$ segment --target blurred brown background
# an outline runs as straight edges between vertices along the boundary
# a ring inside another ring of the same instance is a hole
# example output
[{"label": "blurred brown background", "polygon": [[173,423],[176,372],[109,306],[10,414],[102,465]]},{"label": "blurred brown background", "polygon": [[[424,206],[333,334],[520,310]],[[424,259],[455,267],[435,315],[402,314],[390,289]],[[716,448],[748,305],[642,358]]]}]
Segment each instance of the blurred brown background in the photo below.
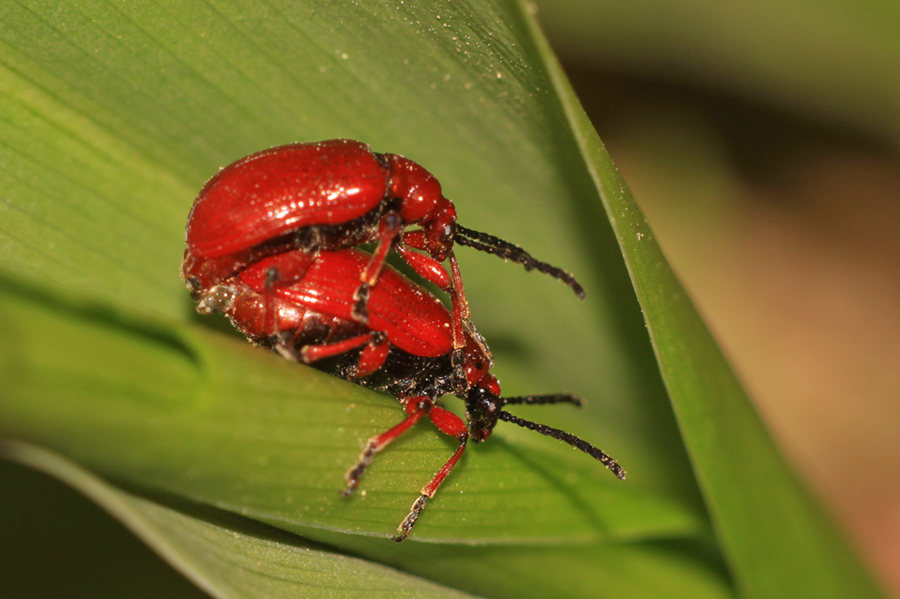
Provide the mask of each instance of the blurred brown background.
[{"label": "blurred brown background", "polygon": [[879,2],[807,3],[796,0],[739,4],[666,0],[626,2],[540,1],[539,16],[595,126],[645,212],[666,253],[738,371],[788,457],[840,521],[877,574],[897,596],[900,592],[900,209],[900,5]]}]

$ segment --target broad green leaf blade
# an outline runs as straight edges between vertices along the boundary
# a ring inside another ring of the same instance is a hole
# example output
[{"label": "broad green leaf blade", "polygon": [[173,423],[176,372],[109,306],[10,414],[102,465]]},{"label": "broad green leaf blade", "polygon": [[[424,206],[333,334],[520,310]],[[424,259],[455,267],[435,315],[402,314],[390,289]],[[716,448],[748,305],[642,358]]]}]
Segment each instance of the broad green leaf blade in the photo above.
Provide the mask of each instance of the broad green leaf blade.
[{"label": "broad green leaf blade", "polygon": [[[418,491],[454,447],[423,426],[376,460],[357,498],[339,497],[345,469],[353,463],[367,436],[396,424],[402,414],[395,400],[231,340],[224,343],[220,334],[188,329],[177,334],[107,321],[92,314],[9,293],[0,296],[5,401],[0,406],[0,434],[29,440],[65,452],[104,475],[129,484],[156,489],[238,512],[314,538],[326,531],[387,537],[407,512]],[[510,445],[501,439],[468,452],[464,460],[465,476],[454,476],[424,516],[417,540],[480,542],[557,542],[690,536],[703,529],[704,518],[670,499],[622,484],[608,473],[577,468],[587,458],[557,444]],[[572,472],[563,478],[552,472],[561,463],[569,464]]]},{"label": "broad green leaf blade", "polygon": [[[421,575],[435,581],[485,595],[514,599],[518,597],[551,597],[563,592],[566,597],[604,598],[679,598],[688,595],[695,599],[735,597],[735,593],[727,569],[714,555],[715,548],[707,544],[688,541],[647,540],[634,543],[558,546],[514,546],[466,547],[450,552],[432,545],[425,545],[417,549],[417,555],[423,558],[415,571]],[[406,558],[382,547],[369,546],[364,553],[406,570]]]},{"label": "broad green leaf blade", "polygon": [[677,278],[668,266],[651,230],[555,63],[549,65],[556,70],[558,86],[577,127],[584,155],[600,190],[604,208],[613,225],[650,331],[651,341],[686,444],[741,596],[762,598],[811,596],[820,597],[879,597],[884,596],[865,568],[781,455],[738,380]]},{"label": "broad green leaf blade", "polygon": [[[5,399],[0,405],[0,434],[30,439],[73,456],[78,462],[134,488],[147,488],[236,512],[451,586],[486,596],[541,597],[552,589],[566,589],[569,596],[597,597],[601,583],[607,596],[665,597],[667,592],[691,589],[694,597],[730,597],[730,584],[708,543],[687,540],[701,532],[703,520],[679,506],[626,488],[620,493],[615,478],[578,476],[577,461],[560,477],[560,465],[570,462],[572,455],[536,446],[518,449],[499,440],[466,456],[464,476],[456,476],[425,515],[415,537],[400,547],[385,538],[449,448],[433,435],[422,433],[386,453],[366,478],[366,497],[341,499],[337,492],[345,465],[353,459],[368,428],[379,430],[394,423],[399,412],[391,401],[356,386],[221,339],[217,333],[185,332],[186,346],[163,331],[133,327],[44,303],[40,298],[5,293],[0,304],[2,339],[16,341],[3,345]],[[470,542],[488,538],[493,544],[479,548],[446,544],[423,546],[417,542],[449,535]],[[156,530],[159,543],[183,543],[176,526]],[[498,588],[495,570],[508,560],[505,586]],[[234,548],[237,560],[260,543],[249,538],[250,549]],[[84,363],[115,364],[115,368],[87,369]],[[255,374],[248,377],[238,362],[249,361]],[[130,526],[143,526],[124,514],[118,514]],[[429,465],[427,455],[439,458]],[[51,335],[57,343],[43,343]]]},{"label": "broad green leaf blade", "polygon": [[27,444],[7,442],[0,445],[0,455],[31,466],[63,480],[101,505],[111,514],[121,520],[180,571],[213,597],[224,599],[267,597],[289,598],[344,597],[409,597],[443,599],[461,598],[470,596],[362,559],[357,559],[325,550],[296,537],[248,520],[210,509],[184,504],[183,511],[120,489],[57,455]]}]

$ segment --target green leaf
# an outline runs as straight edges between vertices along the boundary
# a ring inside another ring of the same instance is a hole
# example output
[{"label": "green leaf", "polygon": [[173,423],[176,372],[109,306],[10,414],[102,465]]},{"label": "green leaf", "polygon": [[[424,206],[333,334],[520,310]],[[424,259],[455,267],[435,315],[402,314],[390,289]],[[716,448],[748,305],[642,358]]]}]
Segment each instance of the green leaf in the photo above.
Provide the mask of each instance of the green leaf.
[{"label": "green leaf", "polygon": [[284,598],[347,597],[392,597],[459,598],[471,596],[423,581],[369,561],[351,558],[305,542],[297,537],[237,516],[206,507],[181,503],[178,510],[158,497],[150,500],[115,487],[68,461],[37,447],[20,443],[10,443],[2,447],[4,456],[50,474],[76,487],[131,527],[132,531],[150,545],[186,576],[214,597],[251,597],[268,596]]},{"label": "green leaf", "polygon": [[[133,510],[115,513],[132,527],[150,527],[161,542],[190,548],[173,560],[198,564],[207,558],[177,531],[218,535],[198,511],[171,506],[212,506],[343,551],[473,594],[495,597],[565,596],[696,597],[759,596],[784,577],[783,597],[804,584],[875,594],[856,561],[785,467],[666,264],[632,200],[569,91],[529,14],[515,2],[311,4],[210,2],[169,5],[96,0],[78,3],[6,3],[0,10],[0,95],[0,365],[4,382],[0,407],[0,435],[48,448],[113,484],[108,490],[166,516],[153,521]],[[402,414],[394,400],[250,347],[212,318],[198,318],[178,276],[185,219],[195,193],[216,168],[252,151],[281,143],[338,137],[362,139],[379,151],[405,154],[433,172],[457,206],[461,223],[523,244],[536,256],[577,273],[589,296],[582,305],[555,281],[471,252],[459,252],[475,322],[491,344],[506,395],[570,390],[588,399],[588,408],[522,407],[517,413],[570,431],[606,449],[630,471],[623,484],[583,455],[544,437],[501,425],[487,443],[470,449],[422,517],[411,539],[399,546],[386,539],[455,444],[421,425],[379,455],[355,498],[339,497],[343,474],[368,437],[397,423]],[[248,534],[222,546],[221,559],[242,562],[270,540],[260,524],[240,529]],[[282,578],[299,578],[302,568],[278,549],[274,566],[291,569]],[[249,585],[233,596],[270,596],[270,591]],[[72,476],[72,483],[90,494],[95,478]],[[791,568],[784,554],[809,556],[803,568]],[[436,587],[403,579],[425,596]],[[730,433],[740,445],[708,444]]]},{"label": "green leaf", "polygon": [[[23,297],[10,293],[0,296],[0,329],[7,340],[3,374],[7,401],[0,410],[7,433],[69,454],[82,463],[123,483],[153,488],[244,514],[315,539],[324,531],[385,536],[405,515],[423,483],[448,455],[453,444],[427,431],[416,431],[380,457],[365,480],[365,496],[350,499],[339,496],[345,470],[353,462],[367,436],[394,425],[401,414],[394,400],[304,366],[300,366],[195,326],[170,332],[110,322],[101,316],[71,311],[35,296]],[[543,447],[499,449],[505,442],[501,439],[466,457],[466,477],[455,477],[424,517],[417,539],[506,542],[568,538],[582,541],[605,537],[625,539],[691,534],[704,526],[702,518],[669,499],[639,488],[621,486],[614,477],[578,468],[585,458],[570,451],[542,452]],[[565,477],[550,475],[559,462],[570,463],[573,473]],[[631,506],[621,513],[617,508],[623,501]]]}]

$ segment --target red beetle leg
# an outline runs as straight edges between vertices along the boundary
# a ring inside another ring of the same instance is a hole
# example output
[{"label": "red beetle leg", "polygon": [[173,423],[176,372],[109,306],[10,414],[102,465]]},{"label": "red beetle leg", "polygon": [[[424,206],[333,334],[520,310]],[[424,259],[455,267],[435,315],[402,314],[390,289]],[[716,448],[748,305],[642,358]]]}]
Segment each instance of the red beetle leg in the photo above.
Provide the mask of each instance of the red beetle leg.
[{"label": "red beetle leg", "polygon": [[401,243],[415,249],[426,251],[426,246],[427,248],[424,232],[421,228],[416,230],[404,232],[401,236]]},{"label": "red beetle leg", "polygon": [[377,332],[371,332],[366,334],[350,338],[337,342],[303,346],[300,351],[300,357],[303,362],[308,364],[324,358],[336,356],[364,345],[366,346],[361,353],[356,367],[350,374],[350,378],[360,378],[371,374],[379,369],[385,363],[390,347],[389,339],[384,335]]},{"label": "red beetle leg", "polygon": [[295,250],[284,252],[273,257],[268,260],[268,269],[272,270],[276,273],[275,280],[276,285],[283,287],[289,286],[302,279],[318,257],[318,253],[313,251],[303,251]]},{"label": "red beetle leg", "polygon": [[418,274],[426,280],[431,282],[438,286],[442,291],[449,291],[451,284],[451,279],[443,265],[439,262],[427,255],[416,252],[401,244],[395,244],[394,248],[397,252],[413,269]]},{"label": "red beetle leg", "polygon": [[[463,360],[462,350],[465,345],[465,339],[463,329],[463,319],[468,320],[469,314],[468,306],[464,296],[458,294],[456,289],[462,289],[462,281],[454,254],[450,252],[449,257],[454,274],[452,279],[442,264],[429,256],[413,251],[402,244],[395,244],[395,250],[420,276],[436,285],[441,289],[450,293],[452,306],[451,331],[453,350],[452,364],[461,368]],[[465,393],[465,388],[460,391]],[[457,376],[461,373],[459,369]]]},{"label": "red beetle leg", "polygon": [[318,360],[342,354],[366,344],[370,342],[374,336],[374,332],[370,332],[365,334],[335,342],[316,345],[307,345],[300,349],[300,356],[303,362],[308,364]]},{"label": "red beetle leg", "polygon": [[369,263],[361,276],[361,282],[353,296],[354,304],[351,314],[355,320],[364,324],[368,322],[367,305],[370,290],[376,283],[394,240],[398,237],[403,224],[399,215],[394,212],[388,212],[382,219],[379,225],[378,238],[378,244]]},{"label": "red beetle leg", "polygon": [[456,302],[458,306],[460,320],[468,321],[470,318],[470,314],[467,301],[465,295],[463,281],[455,255],[455,253],[451,251],[447,257],[451,266],[452,280],[452,287]]},{"label": "red beetle leg", "polygon": [[360,455],[356,464],[347,471],[345,478],[348,487],[342,491],[342,495],[347,496],[356,488],[362,475],[372,461],[375,454],[381,451],[395,439],[421,419],[433,405],[431,399],[426,396],[409,398],[405,403],[405,407],[408,417],[396,426],[381,434],[370,438]]},{"label": "red beetle leg", "polygon": [[439,430],[458,439],[460,443],[456,450],[426,486],[421,491],[421,495],[413,504],[410,512],[398,528],[398,535],[394,536],[393,540],[399,542],[404,540],[409,534],[425,507],[427,500],[433,497],[439,487],[459,460],[468,442],[469,434],[464,422],[459,417],[445,409],[434,405],[429,412],[429,417]]},{"label": "red beetle leg", "polygon": [[[454,254],[451,249],[446,256],[451,263],[452,283],[452,289],[458,299],[460,306],[460,316],[464,319],[469,319],[468,305],[465,296],[461,274]],[[401,237],[402,244],[412,248],[427,251],[426,238],[422,229],[404,233]],[[445,278],[441,280],[430,278],[427,271],[418,269],[414,263],[407,258],[408,249],[405,254],[402,248],[397,250],[410,264],[420,276],[438,285],[442,290],[449,291],[451,282]],[[446,271],[442,267],[443,276],[446,277]]]},{"label": "red beetle leg", "polygon": [[263,283],[264,287],[263,297],[264,303],[264,329],[269,335],[274,336],[279,332],[278,311],[275,305],[275,289],[279,287],[287,287],[302,279],[317,258],[317,252],[308,252],[293,251],[280,254],[272,259],[265,270]]},{"label": "red beetle leg", "polygon": [[429,256],[416,253],[409,250],[411,248],[426,251],[426,241],[423,230],[417,230],[402,234],[401,240],[402,244],[397,244],[395,249],[410,265],[419,275],[435,284],[441,289],[454,294],[456,302],[459,302],[460,319],[469,319],[469,312],[464,290],[462,279],[455,256],[452,250],[447,253],[447,258],[450,262],[452,276],[448,276],[446,269],[436,260]]},{"label": "red beetle leg", "polygon": [[470,313],[464,290],[463,282],[457,261],[455,257],[455,253],[451,251],[448,256],[451,268],[452,278],[452,289],[451,293],[453,314],[451,319],[453,323],[454,348],[453,363],[461,367],[462,361],[462,350],[465,345],[465,337],[462,329],[465,324],[474,329],[470,321]]},{"label": "red beetle leg", "polygon": [[452,305],[452,335],[454,350],[453,365],[462,364],[462,349],[465,345],[465,339],[463,331],[463,323],[469,321],[470,314],[462,280],[455,254],[451,251],[447,255],[451,268],[451,275],[448,275],[446,269],[437,261],[429,256],[413,252],[409,248],[425,250],[425,240],[424,231],[418,230],[402,234],[402,244],[395,244],[395,249],[401,256],[420,276],[436,285],[441,289],[450,293]]},{"label": "red beetle leg", "polygon": [[384,335],[376,332],[361,353],[356,367],[350,375],[353,378],[361,378],[371,374],[378,370],[384,363],[389,353],[390,345],[388,338]]},{"label": "red beetle leg", "polygon": [[263,329],[271,336],[276,335],[279,327],[277,311],[275,307],[275,294],[274,292],[275,282],[278,278],[278,272],[273,268],[269,268],[266,273],[265,280],[265,292],[263,293],[264,309]]}]

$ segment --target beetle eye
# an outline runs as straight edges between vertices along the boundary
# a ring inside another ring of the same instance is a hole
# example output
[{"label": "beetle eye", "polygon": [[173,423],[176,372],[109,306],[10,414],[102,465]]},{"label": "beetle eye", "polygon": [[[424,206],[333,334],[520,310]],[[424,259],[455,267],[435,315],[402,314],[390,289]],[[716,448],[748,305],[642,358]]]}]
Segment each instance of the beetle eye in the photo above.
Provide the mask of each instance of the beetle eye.
[{"label": "beetle eye", "polygon": [[449,223],[444,226],[441,232],[440,238],[440,242],[444,245],[449,247],[453,243],[455,236],[455,223]]},{"label": "beetle eye", "polygon": [[500,410],[496,402],[485,396],[480,402],[480,408],[487,416],[492,416]]}]

